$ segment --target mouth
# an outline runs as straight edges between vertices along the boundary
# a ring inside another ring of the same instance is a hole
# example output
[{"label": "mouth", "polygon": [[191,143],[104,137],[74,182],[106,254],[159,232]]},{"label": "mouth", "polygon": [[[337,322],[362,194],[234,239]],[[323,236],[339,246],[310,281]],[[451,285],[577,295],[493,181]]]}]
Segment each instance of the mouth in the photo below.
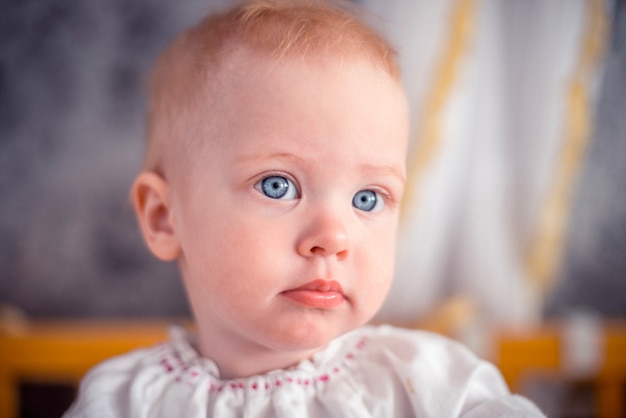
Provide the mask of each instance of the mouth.
[{"label": "mouth", "polygon": [[332,309],[339,306],[346,300],[339,282],[317,279],[297,288],[288,290],[280,294],[298,304],[313,308],[326,309]]}]

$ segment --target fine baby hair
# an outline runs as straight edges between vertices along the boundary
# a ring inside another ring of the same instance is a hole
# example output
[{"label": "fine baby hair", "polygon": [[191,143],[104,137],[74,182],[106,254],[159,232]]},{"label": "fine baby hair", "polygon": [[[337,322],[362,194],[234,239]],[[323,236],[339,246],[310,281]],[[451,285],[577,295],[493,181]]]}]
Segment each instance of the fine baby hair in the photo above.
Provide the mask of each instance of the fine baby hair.
[{"label": "fine baby hair", "polygon": [[241,2],[220,13],[214,14],[182,33],[158,59],[150,83],[147,150],[144,164],[132,187],[132,199],[144,240],[154,256],[178,265],[196,325],[194,333],[173,327],[169,341],[105,361],[90,371],[81,382],[79,395],[65,417],[524,417],[543,416],[530,402],[509,392],[498,370],[455,342],[430,333],[387,326],[365,326],[384,302],[393,274],[396,232],[404,187],[409,126],[408,107],[394,51],[384,39],[365,24],[348,4],[315,0],[256,0]]},{"label": "fine baby hair", "polygon": [[[210,15],[198,24],[181,34],[165,51],[158,60],[153,71],[150,84],[150,103],[148,123],[148,139],[144,169],[161,172],[165,169],[165,156],[172,154],[170,147],[182,146],[179,141],[189,141],[200,136],[189,130],[210,123],[219,116],[211,113],[210,100],[218,100],[217,91],[232,65],[237,65],[236,60],[242,49],[274,60],[277,64],[295,59],[318,59],[339,61],[348,57],[360,57],[384,69],[395,79],[399,81],[400,75],[395,52],[389,43],[355,16],[357,9],[349,3],[341,1],[325,2],[318,0],[264,0],[260,1],[240,2],[238,6],[218,14]],[[197,109],[203,109],[206,113],[198,114]]]}]

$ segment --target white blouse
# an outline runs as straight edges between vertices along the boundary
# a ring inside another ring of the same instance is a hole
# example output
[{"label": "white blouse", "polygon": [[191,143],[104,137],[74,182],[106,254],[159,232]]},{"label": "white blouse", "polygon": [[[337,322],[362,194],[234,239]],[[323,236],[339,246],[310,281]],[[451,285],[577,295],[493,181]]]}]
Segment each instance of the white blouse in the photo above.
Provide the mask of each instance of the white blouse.
[{"label": "white blouse", "polygon": [[246,378],[222,380],[214,362],[199,355],[192,345],[192,337],[180,328],[173,329],[170,341],[151,348],[138,350],[106,361],[90,371],[81,383],[78,397],[64,418],[81,417],[220,417],[352,417],[356,418],[377,417],[481,417],[543,417],[542,413],[530,402],[521,397],[510,394],[500,374],[494,366],[479,359],[458,343],[434,334],[385,326],[366,326],[351,332],[331,342],[326,348],[291,368]]}]

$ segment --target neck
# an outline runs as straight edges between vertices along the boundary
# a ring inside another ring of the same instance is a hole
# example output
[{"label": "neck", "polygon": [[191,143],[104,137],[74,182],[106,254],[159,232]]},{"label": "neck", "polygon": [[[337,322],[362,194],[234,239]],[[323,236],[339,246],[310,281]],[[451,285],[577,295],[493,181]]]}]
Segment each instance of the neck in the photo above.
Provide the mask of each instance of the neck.
[{"label": "neck", "polygon": [[248,377],[267,373],[274,370],[285,369],[295,365],[304,359],[311,358],[319,349],[284,351],[275,350],[246,340],[241,337],[230,334],[216,339],[211,333],[205,334],[198,330],[198,349],[203,357],[211,359],[218,367],[221,379],[226,380]]}]

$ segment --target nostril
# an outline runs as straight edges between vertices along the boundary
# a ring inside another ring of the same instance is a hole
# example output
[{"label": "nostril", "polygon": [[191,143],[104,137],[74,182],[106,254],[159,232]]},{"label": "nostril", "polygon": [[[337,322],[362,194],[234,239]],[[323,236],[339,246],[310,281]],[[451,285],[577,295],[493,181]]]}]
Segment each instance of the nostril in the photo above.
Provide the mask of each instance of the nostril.
[{"label": "nostril", "polygon": [[326,258],[331,257],[339,259],[345,259],[349,253],[350,245],[350,241],[344,224],[336,220],[321,218],[315,220],[308,228],[304,230],[296,242],[296,246],[298,254],[305,257],[309,257],[313,256]]},{"label": "nostril", "polygon": [[318,246],[315,246],[310,249],[311,254],[317,254],[324,253],[325,251],[322,247]]},{"label": "nostril", "polygon": [[315,246],[310,249],[310,254],[315,255],[322,256],[327,257],[325,256],[330,256],[334,254],[340,260],[346,259],[348,255],[348,250],[346,249],[341,250],[337,251],[329,251],[323,247],[319,246]]},{"label": "nostril", "polygon": [[346,248],[345,250],[340,251],[336,254],[338,259],[341,260],[345,260],[348,256],[349,252]]}]

